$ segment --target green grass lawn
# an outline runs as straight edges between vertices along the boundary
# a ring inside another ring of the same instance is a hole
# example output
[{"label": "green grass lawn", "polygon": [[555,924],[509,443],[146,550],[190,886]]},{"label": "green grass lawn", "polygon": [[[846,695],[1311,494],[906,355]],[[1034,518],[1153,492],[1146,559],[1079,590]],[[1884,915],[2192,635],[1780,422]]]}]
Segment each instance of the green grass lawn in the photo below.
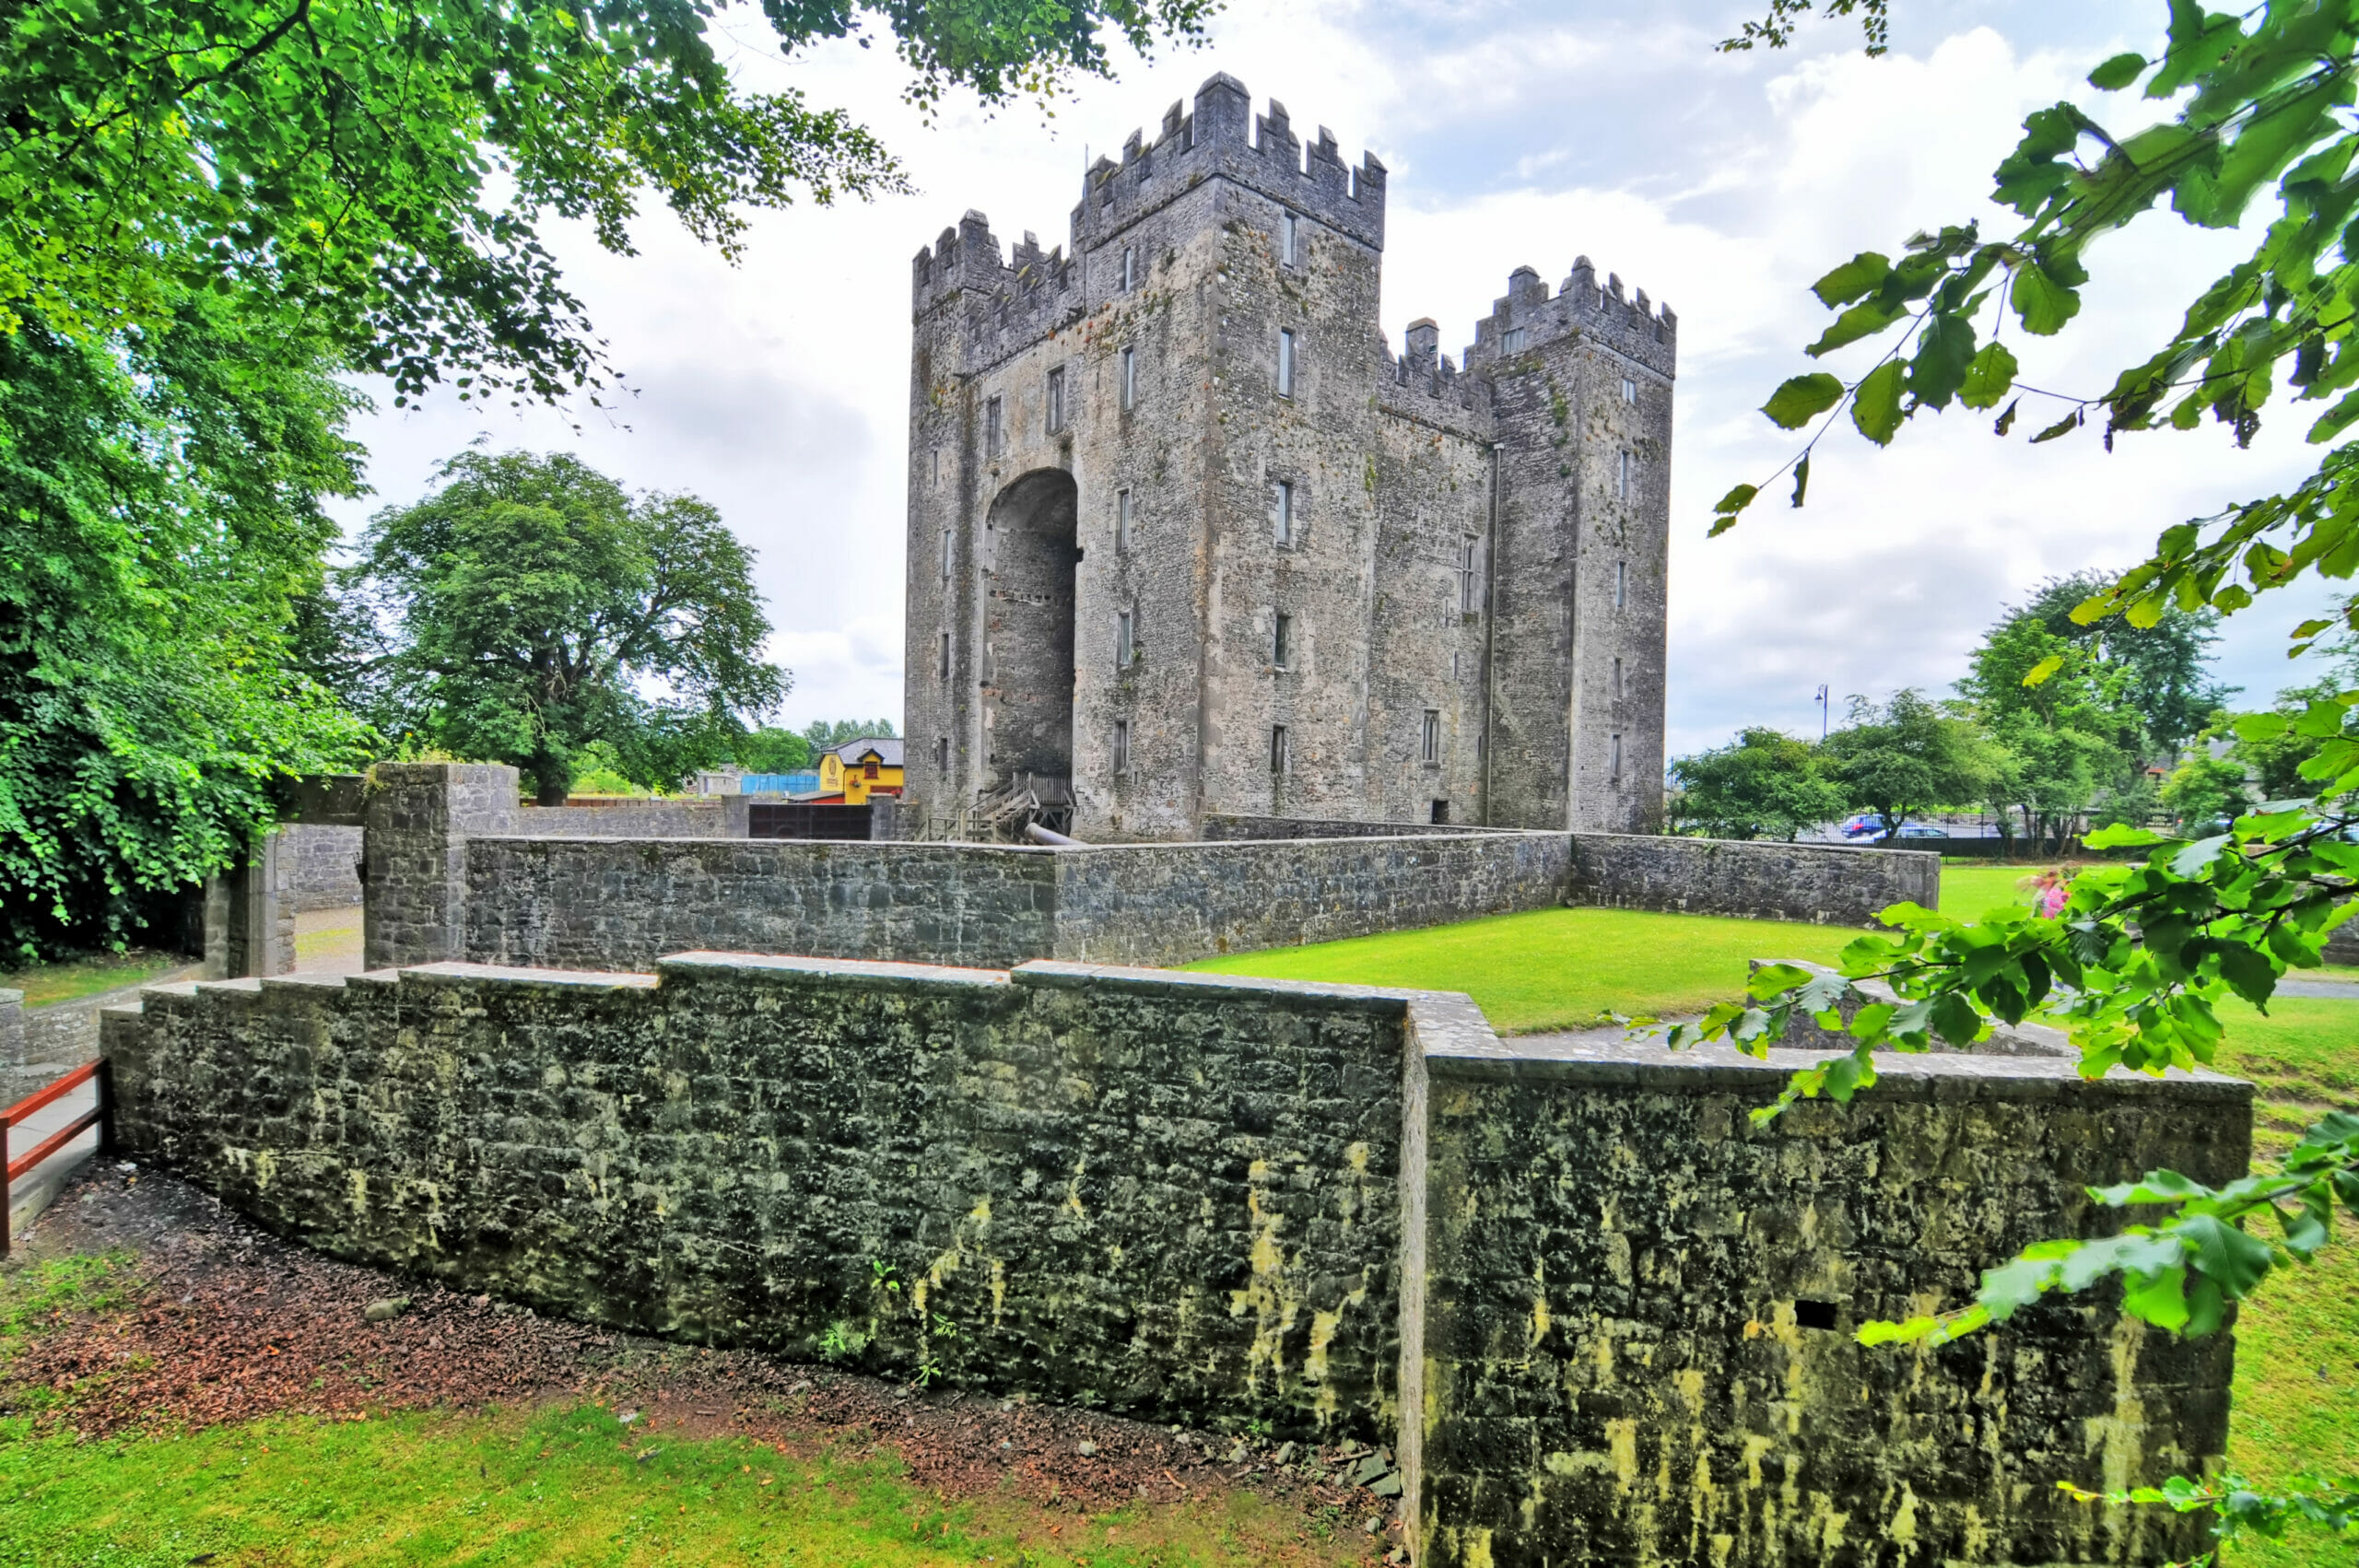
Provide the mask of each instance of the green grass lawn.
[{"label": "green grass lawn", "polygon": [[33,1010],[147,981],[194,962],[185,956],[135,949],[123,954],[106,954],[41,964],[0,974],[0,988],[21,989],[25,994],[24,1007]]},{"label": "green grass lawn", "polygon": [[577,1403],[534,1412],[399,1416],[355,1422],[279,1418],[184,1436],[92,1441],[30,1436],[25,1419],[0,1422],[0,1564],[85,1564],[116,1568],[306,1564],[516,1564],[810,1565],[814,1568],[897,1568],[989,1562],[1042,1567],[1340,1563],[1366,1558],[1348,1525],[1332,1545],[1308,1537],[1306,1516],[1241,1493],[1218,1503],[1085,1513],[1028,1505],[1008,1495],[953,1504],[906,1479],[897,1459],[849,1445],[787,1454],[745,1439],[686,1439],[621,1426],[611,1410]]},{"label": "green grass lawn", "polygon": [[1749,958],[1794,958],[1830,963],[1857,933],[1844,929],[1785,923],[1583,908],[1556,908],[1308,946],[1234,954],[1187,966],[1203,972],[1468,992],[1502,1034],[1594,1026],[1602,1013],[1658,1017],[1692,1013],[1743,990]]}]

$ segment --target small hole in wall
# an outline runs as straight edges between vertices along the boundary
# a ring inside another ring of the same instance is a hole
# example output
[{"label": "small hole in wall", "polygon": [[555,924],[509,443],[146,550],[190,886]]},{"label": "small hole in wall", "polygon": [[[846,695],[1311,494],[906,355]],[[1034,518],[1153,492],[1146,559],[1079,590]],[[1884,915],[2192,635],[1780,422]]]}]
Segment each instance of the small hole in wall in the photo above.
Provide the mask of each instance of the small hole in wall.
[{"label": "small hole in wall", "polygon": [[1795,1317],[1798,1328],[1832,1330],[1838,1327],[1838,1315],[1836,1304],[1823,1301],[1798,1300],[1795,1304]]}]

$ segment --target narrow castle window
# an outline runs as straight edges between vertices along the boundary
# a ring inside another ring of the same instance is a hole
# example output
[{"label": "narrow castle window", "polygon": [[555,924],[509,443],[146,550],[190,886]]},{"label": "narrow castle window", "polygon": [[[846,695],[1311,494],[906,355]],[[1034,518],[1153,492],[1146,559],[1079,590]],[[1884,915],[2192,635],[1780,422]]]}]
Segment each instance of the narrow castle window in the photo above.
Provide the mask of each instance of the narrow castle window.
[{"label": "narrow castle window", "polygon": [[1288,731],[1285,725],[1273,725],[1271,731],[1270,747],[1270,770],[1274,775],[1284,775],[1288,769]]},{"label": "narrow castle window", "polygon": [[1294,486],[1290,481],[1280,480],[1271,482],[1271,512],[1273,542],[1282,546],[1290,546],[1294,541],[1295,509],[1294,504]]},{"label": "narrow castle window", "polygon": [[1619,498],[1627,499],[1631,494],[1633,469],[1633,454],[1626,450],[1619,452],[1617,476],[1617,495]]},{"label": "narrow castle window", "polygon": [[1438,765],[1439,758],[1441,721],[1441,712],[1436,708],[1424,709],[1421,736],[1421,760],[1426,765]]},{"label": "narrow castle window", "polygon": [[946,682],[951,676],[951,632],[945,630],[939,634],[939,678]]},{"label": "narrow castle window", "polygon": [[997,458],[1002,452],[1003,400],[996,395],[987,400],[985,410],[985,447],[987,458]]},{"label": "narrow castle window", "polygon": [[1121,287],[1124,293],[1133,290],[1136,285],[1136,250],[1134,246],[1125,246],[1121,257]]},{"label": "narrow castle window", "polygon": [[1625,561],[1617,561],[1615,565],[1614,586],[1614,604],[1616,608],[1626,607],[1626,589],[1627,583]]},{"label": "narrow castle window", "polygon": [[1120,392],[1121,408],[1128,410],[1135,406],[1137,395],[1136,350],[1132,347],[1126,347],[1121,351]]},{"label": "narrow castle window", "polygon": [[1519,326],[1504,329],[1500,335],[1500,353],[1505,354],[1520,353],[1525,348],[1528,328]]},{"label": "narrow castle window", "polygon": [[1046,390],[1047,427],[1049,433],[1054,434],[1062,430],[1066,422],[1065,401],[1065,371],[1062,366],[1048,371]]},{"label": "narrow castle window", "polygon": [[953,530],[945,527],[941,535],[941,556],[940,569],[942,580],[948,582],[952,575],[953,558]]},{"label": "narrow castle window", "polygon": [[1449,822],[1449,801],[1445,799],[1436,799],[1431,802],[1430,821],[1433,825],[1446,825]]},{"label": "narrow castle window", "polygon": [[1126,669],[1132,665],[1135,656],[1134,622],[1133,611],[1125,610],[1118,613],[1117,625],[1116,665],[1118,669]]},{"label": "narrow castle window", "polygon": [[936,447],[931,451],[931,471],[930,481],[933,487],[939,489],[941,479],[940,448]]},{"label": "narrow castle window", "polygon": [[1275,669],[1284,670],[1288,666],[1291,642],[1292,616],[1285,612],[1275,614],[1273,642],[1273,662]]},{"label": "narrow castle window", "polygon": [[1280,256],[1283,266],[1294,266],[1299,263],[1297,216],[1288,211],[1283,215],[1281,221],[1281,237]]},{"label": "narrow castle window", "polygon": [[1461,614],[1473,614],[1478,608],[1476,561],[1478,540],[1469,537],[1462,542],[1459,554],[1457,568],[1460,593],[1460,610]]},{"label": "narrow castle window", "polygon": [[950,743],[947,736],[938,738],[936,744],[936,764],[938,771],[946,775],[949,768],[949,759]]},{"label": "narrow castle window", "polygon": [[1278,396],[1291,398],[1295,391],[1295,369],[1296,342],[1295,333],[1289,330],[1281,330],[1279,336],[1276,389]]},{"label": "narrow castle window", "polygon": [[1623,660],[1617,656],[1612,661],[1613,692],[1615,698],[1620,699],[1625,694],[1624,669]]},{"label": "narrow castle window", "polygon": [[1634,378],[1624,377],[1621,383],[1622,400],[1625,404],[1635,404],[1637,401],[1637,383]]},{"label": "narrow castle window", "polygon": [[1610,741],[1609,775],[1613,781],[1619,782],[1622,777],[1622,735],[1614,732]]},{"label": "narrow castle window", "polygon": [[1115,720],[1112,729],[1112,772],[1118,776],[1126,775],[1130,769],[1130,725],[1127,720]]},{"label": "narrow castle window", "polygon": [[1115,517],[1115,544],[1118,554],[1129,554],[1133,544],[1133,492],[1127,487],[1117,492]]}]

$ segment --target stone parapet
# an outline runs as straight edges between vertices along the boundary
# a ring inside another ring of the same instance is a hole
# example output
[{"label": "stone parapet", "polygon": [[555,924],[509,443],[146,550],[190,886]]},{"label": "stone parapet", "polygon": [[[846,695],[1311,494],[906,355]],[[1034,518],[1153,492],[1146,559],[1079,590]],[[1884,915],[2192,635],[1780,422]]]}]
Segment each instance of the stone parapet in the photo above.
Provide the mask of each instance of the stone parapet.
[{"label": "stone parapet", "polygon": [[437,763],[380,763],[370,771],[365,809],[365,962],[373,969],[462,956],[466,938],[466,843],[475,835],[515,831],[520,811],[517,769],[502,765]]},{"label": "stone parapet", "polygon": [[1932,853],[1769,841],[1730,841],[1661,836],[1580,833],[1573,836],[1571,901],[1577,904],[1674,913],[1705,914],[1838,925],[1872,925],[1879,911],[1902,901],[1935,907],[1939,899],[1941,858]]},{"label": "stone parapet", "polygon": [[1049,963],[1002,971],[689,952],[631,974],[438,964],[395,972],[159,987],[104,1017],[123,1149],[320,1250],[615,1327],[910,1374],[930,1363],[948,1386],[1095,1403],[1150,1419],[1396,1445],[1420,1563],[1445,1567],[1708,1562],[1736,1568],[1910,1556],[1960,1566],[2139,1564],[2201,1550],[2201,1517],[2078,1504],[2053,1484],[2142,1485],[2216,1465],[2224,1447],[2232,1339],[2176,1340],[2121,1317],[2108,1291],[2057,1299],[1940,1350],[1860,1346],[1859,1323],[1962,1305],[1983,1270],[2028,1241],[2118,1223],[2085,1188],[2165,1166],[2215,1183],[2243,1171],[2250,1148],[2250,1086],[2205,1073],[2081,1079],[2069,1059],[1966,1055],[1896,1057],[1848,1107],[1812,1101],[1761,1127],[1747,1116],[1821,1053],[1501,1042],[1463,996]]}]

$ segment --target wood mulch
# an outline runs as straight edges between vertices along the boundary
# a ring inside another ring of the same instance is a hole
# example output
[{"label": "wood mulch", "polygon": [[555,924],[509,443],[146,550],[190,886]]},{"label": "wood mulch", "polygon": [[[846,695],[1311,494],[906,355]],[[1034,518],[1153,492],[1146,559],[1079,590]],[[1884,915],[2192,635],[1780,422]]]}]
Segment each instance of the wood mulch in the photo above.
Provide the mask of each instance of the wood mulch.
[{"label": "wood mulch", "polygon": [[[0,1373],[0,1414],[31,1409],[40,1425],[95,1436],[130,1431],[182,1431],[282,1413],[358,1420],[394,1410],[468,1410],[561,1400],[594,1400],[625,1425],[695,1437],[740,1436],[794,1452],[846,1444],[897,1452],[914,1479],[949,1497],[1008,1488],[1031,1503],[1088,1509],[1135,1500],[1169,1503],[1243,1489],[1309,1510],[1332,1509],[1381,1552],[1402,1539],[1392,1491],[1391,1454],[1362,1445],[1273,1446],[972,1390],[928,1389],[745,1351],[699,1349],[581,1324],[329,1258],[271,1235],[184,1183],[111,1160],[87,1165],[21,1243],[9,1272],[34,1259],[122,1250],[133,1255],[129,1305],[87,1315],[62,1314],[32,1334]],[[59,1398],[27,1400],[27,1391],[44,1387]]]}]

